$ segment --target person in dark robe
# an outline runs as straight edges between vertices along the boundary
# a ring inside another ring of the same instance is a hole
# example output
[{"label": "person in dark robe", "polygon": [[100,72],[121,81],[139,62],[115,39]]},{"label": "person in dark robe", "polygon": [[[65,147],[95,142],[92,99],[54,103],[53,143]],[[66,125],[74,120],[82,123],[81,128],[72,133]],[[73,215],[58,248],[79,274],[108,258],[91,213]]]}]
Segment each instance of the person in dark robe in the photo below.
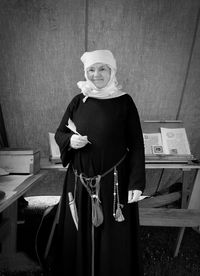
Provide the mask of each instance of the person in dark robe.
[{"label": "person in dark robe", "polygon": [[142,259],[140,247],[138,201],[145,187],[145,165],[143,137],[138,112],[133,100],[130,95],[122,91],[117,82],[116,75],[117,67],[115,58],[109,50],[98,50],[90,52],[85,52],[81,58],[84,66],[85,80],[77,83],[82,92],[75,96],[69,104],[58,128],[55,134],[56,141],[60,149],[62,163],[64,167],[68,166],[65,179],[59,210],[57,237],[53,247],[54,256],[52,270],[52,274],[58,275],[75,276],[136,276],[143,275]]}]

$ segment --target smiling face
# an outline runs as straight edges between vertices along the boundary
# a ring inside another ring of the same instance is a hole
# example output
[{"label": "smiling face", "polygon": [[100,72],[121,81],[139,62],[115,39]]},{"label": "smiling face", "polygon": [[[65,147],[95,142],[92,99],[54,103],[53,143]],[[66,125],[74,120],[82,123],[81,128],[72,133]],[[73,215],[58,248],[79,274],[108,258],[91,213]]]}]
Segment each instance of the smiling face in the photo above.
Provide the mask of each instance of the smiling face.
[{"label": "smiling face", "polygon": [[105,88],[108,83],[110,79],[111,74],[111,70],[108,65],[100,63],[96,63],[86,69],[87,78],[99,89]]}]

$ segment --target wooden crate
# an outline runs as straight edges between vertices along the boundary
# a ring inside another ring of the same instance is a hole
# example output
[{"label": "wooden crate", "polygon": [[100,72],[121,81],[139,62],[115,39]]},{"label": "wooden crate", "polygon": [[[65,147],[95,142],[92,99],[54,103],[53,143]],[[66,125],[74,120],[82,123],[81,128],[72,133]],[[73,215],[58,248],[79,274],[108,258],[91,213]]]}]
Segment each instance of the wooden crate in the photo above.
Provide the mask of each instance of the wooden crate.
[{"label": "wooden crate", "polygon": [[39,150],[25,149],[2,148],[0,150],[0,167],[4,169],[10,173],[17,174],[33,174],[37,173],[40,169],[40,152]]}]

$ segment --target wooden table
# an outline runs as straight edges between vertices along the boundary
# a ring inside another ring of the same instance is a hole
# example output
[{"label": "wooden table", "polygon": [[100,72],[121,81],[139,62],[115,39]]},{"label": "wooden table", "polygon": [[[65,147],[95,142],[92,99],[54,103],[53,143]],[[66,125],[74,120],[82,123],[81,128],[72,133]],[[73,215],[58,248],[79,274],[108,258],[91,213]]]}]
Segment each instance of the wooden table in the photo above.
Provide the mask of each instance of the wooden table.
[{"label": "wooden table", "polygon": [[[177,169],[182,171],[182,179],[181,204],[181,209],[173,208],[168,209],[164,208],[140,208],[140,221],[141,225],[155,226],[180,227],[180,229],[175,247],[174,256],[175,258],[178,254],[183,237],[184,233],[186,227],[199,227],[200,225],[200,170],[200,164],[189,164],[179,163],[181,164],[173,163],[159,163],[155,164],[151,163],[146,165],[146,169]],[[191,170],[196,172],[194,180],[192,184],[189,180]]]},{"label": "wooden table", "polygon": [[[178,255],[179,250],[184,233],[186,227],[195,227],[200,226],[200,165],[195,164],[175,163],[146,163],[145,166],[146,170],[165,169],[176,169],[182,171],[183,179],[182,191],[181,202],[181,209],[169,208],[153,208],[145,207],[147,208],[139,207],[140,221],[140,225],[147,226],[157,226],[176,227],[180,227],[180,233],[179,233],[175,247],[174,256]],[[55,164],[51,163],[48,159],[41,159],[41,168],[47,170],[66,170],[66,168],[63,168],[62,164]],[[190,185],[188,181],[189,174],[192,170],[196,170],[196,174],[193,185]]]},{"label": "wooden table", "polygon": [[6,192],[6,197],[0,201],[0,210],[1,216],[0,231],[1,253],[1,258],[6,256],[10,258],[16,254],[17,232],[17,199],[25,193],[29,189],[39,181],[43,178],[46,173],[45,171],[41,171],[34,175],[14,175],[0,176],[0,189]]}]

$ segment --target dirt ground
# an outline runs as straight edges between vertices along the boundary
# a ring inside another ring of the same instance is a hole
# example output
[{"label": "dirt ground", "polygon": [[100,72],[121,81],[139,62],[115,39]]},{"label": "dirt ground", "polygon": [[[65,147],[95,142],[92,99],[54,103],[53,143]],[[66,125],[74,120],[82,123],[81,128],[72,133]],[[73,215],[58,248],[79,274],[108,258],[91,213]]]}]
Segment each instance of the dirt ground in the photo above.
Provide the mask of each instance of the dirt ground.
[{"label": "dirt ground", "polygon": [[173,258],[173,255],[179,230],[178,228],[170,227],[141,227],[141,239],[143,254],[144,268],[145,276],[167,276],[171,275],[178,276],[187,276],[191,275],[198,276],[200,275],[200,234],[195,231],[191,228],[186,228],[181,245],[178,256]]},{"label": "dirt ground", "polygon": [[[141,226],[141,245],[144,268],[144,276],[200,276],[200,234],[191,228],[186,228],[181,245],[179,253],[177,257],[173,257],[176,242],[179,230],[178,228],[170,227],[153,227]],[[19,243],[18,244],[18,250],[25,252],[30,259],[37,263],[37,260],[34,249],[34,234],[37,229],[40,215],[36,214],[29,219],[26,224],[19,225],[18,230]],[[4,273],[0,272],[0,276],[11,276],[15,275],[26,276],[42,276],[43,274],[40,269],[37,268],[24,263],[21,271],[15,271]]]},{"label": "dirt ground", "polygon": [[[141,226],[141,246],[143,259],[144,269],[144,276],[200,276],[200,234],[191,228],[186,228],[180,248],[179,253],[177,257],[173,257],[174,252],[177,238],[179,232],[179,228],[169,227],[151,227]],[[30,254],[31,258],[35,259],[35,256],[32,249],[33,249],[29,239],[29,247],[24,246],[24,250]]]}]

